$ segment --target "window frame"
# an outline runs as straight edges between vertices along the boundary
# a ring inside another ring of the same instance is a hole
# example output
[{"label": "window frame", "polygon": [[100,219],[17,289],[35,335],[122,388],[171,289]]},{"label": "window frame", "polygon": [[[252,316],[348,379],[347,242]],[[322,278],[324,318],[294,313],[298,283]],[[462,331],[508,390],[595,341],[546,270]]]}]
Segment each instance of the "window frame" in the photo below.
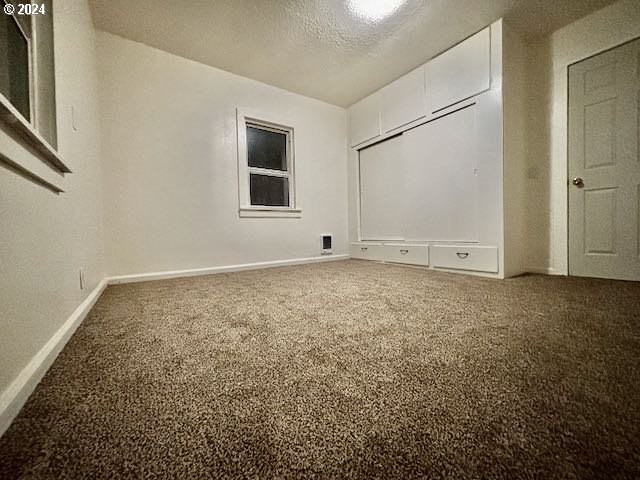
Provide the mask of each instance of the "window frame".
[{"label": "window frame", "polygon": [[[21,21],[17,18],[17,10],[9,14],[2,12],[7,17],[13,20],[23,38],[25,39],[27,46],[28,93],[29,113],[29,120],[18,110],[1,91],[0,96],[3,100],[14,108],[17,114],[23,122],[29,124],[35,128],[37,121],[36,117],[37,113],[35,104],[36,78],[35,71],[36,67],[35,62],[36,55],[35,48],[36,43],[34,38],[35,32],[35,22],[33,16],[28,16],[29,20],[30,32],[25,31],[25,27]],[[2,5],[8,5],[10,2],[3,0]]]},{"label": "window frame", "polygon": [[[291,218],[300,218],[302,213],[297,203],[295,169],[295,150],[294,129],[288,122],[273,118],[273,116],[247,110],[237,107],[237,135],[239,198],[239,217],[266,218],[270,217]],[[247,127],[257,128],[263,130],[286,135],[286,170],[280,170],[249,166],[247,138]],[[284,178],[288,178],[289,206],[252,205],[250,194],[250,174],[254,174]]]},{"label": "window frame", "polygon": [[[14,141],[4,149],[0,150],[0,160],[57,193],[63,192],[62,181],[64,174],[72,172],[68,165],[62,160],[58,149],[51,145],[38,130],[38,108],[37,39],[38,31],[36,19],[36,15],[29,15],[29,23],[32,31],[27,33],[19,20],[17,10],[11,14],[2,13],[16,23],[22,35],[27,40],[29,87],[29,119],[25,118],[4,94],[0,93],[0,136]],[[20,143],[14,144],[18,137],[25,142],[33,149],[40,164],[31,159],[28,153]],[[15,4],[7,0],[0,0],[0,6],[4,6],[10,3]],[[54,102],[57,106],[57,92],[54,87]],[[57,108],[54,121],[59,126]],[[46,15],[53,15],[53,10],[47,10]],[[53,26],[55,38],[55,24]],[[53,54],[55,58],[55,46]]]}]

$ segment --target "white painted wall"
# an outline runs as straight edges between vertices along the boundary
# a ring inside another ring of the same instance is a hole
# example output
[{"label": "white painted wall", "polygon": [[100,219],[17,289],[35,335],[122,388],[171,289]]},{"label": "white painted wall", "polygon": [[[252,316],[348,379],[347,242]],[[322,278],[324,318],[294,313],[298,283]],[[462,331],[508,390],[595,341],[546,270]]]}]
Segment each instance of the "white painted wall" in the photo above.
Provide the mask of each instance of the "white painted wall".
[{"label": "white painted wall", "polygon": [[[207,66],[103,32],[98,32],[98,48],[103,159],[105,167],[106,241],[110,275],[121,275],[220,266],[320,256],[320,234],[334,234],[334,254],[347,254],[346,110]],[[302,208],[302,218],[239,218],[235,107],[275,114],[295,128],[297,207]]]},{"label": "white painted wall", "polygon": [[528,63],[527,70],[529,83],[527,143],[528,177],[528,223],[529,253],[527,261],[529,270],[561,274],[568,274],[567,251],[568,239],[567,220],[567,70],[569,65],[603,51],[640,36],[640,3],[636,0],[622,0],[579,20],[555,32],[548,37],[528,47]]},{"label": "white painted wall", "polygon": [[[58,195],[11,170],[0,161],[0,398],[9,385],[105,276],[103,246],[101,168],[99,155],[97,85],[95,59],[95,35],[87,2],[78,0],[59,0],[55,2],[56,13],[54,17],[58,134],[59,151],[75,172],[64,180],[65,194]],[[70,113],[72,104],[80,120],[77,133],[71,129]],[[79,267],[84,269],[86,286],[82,292],[79,287]],[[5,136],[0,151],[14,149]]]},{"label": "white painted wall", "polygon": [[526,50],[521,38],[509,24],[503,23],[502,51],[503,55],[503,83],[502,88],[503,100],[503,215],[504,273],[506,277],[517,275],[526,271],[526,237],[525,233],[527,212],[526,173],[526,141],[525,132],[526,112],[525,108],[526,96]]}]

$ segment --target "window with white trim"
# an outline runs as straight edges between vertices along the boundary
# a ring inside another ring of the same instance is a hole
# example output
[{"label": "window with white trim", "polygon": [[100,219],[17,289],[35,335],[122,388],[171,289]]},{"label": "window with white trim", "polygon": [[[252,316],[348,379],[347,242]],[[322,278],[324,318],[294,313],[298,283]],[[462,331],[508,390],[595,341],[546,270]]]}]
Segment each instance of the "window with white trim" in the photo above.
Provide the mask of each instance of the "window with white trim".
[{"label": "window with white trim", "polygon": [[37,4],[26,1],[4,0],[0,4],[5,9],[0,18],[0,93],[15,109],[54,149],[57,145],[54,59],[53,48],[53,33],[52,4],[51,0],[41,0]]},{"label": "window with white trim", "polygon": [[300,216],[300,210],[296,209],[295,198],[294,155],[294,129],[279,122],[265,120],[262,116],[245,114],[238,110],[238,148],[240,203],[240,215],[255,217],[278,217]]},{"label": "window with white trim", "polygon": [[0,123],[16,132],[20,138],[17,142],[28,141],[48,167],[44,169],[33,163],[12,146],[2,145],[0,149],[0,160],[17,167],[23,172],[59,192],[62,191],[56,183],[61,177],[55,174],[45,174],[50,166],[62,173],[70,173],[70,169],[62,160],[57,150],[57,129],[53,10],[52,0],[40,0],[36,2],[13,0],[0,0],[3,11],[0,15]]}]

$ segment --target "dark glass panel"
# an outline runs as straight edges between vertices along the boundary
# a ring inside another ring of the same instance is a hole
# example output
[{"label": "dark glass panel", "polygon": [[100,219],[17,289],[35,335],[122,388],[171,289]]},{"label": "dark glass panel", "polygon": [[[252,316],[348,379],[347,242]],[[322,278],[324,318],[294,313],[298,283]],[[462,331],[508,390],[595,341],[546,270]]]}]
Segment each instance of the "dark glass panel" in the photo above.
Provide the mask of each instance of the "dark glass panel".
[{"label": "dark glass panel", "polygon": [[289,206],[289,187],[287,178],[270,176],[255,174],[250,174],[250,189],[251,205],[270,206]]},{"label": "dark glass panel", "polygon": [[247,126],[248,166],[253,167],[285,171],[287,167],[286,151],[287,137],[286,133],[279,133],[266,130],[251,126]]},{"label": "dark glass panel", "polygon": [[29,66],[28,43],[13,17],[2,13],[0,17],[0,91],[26,119],[30,121],[29,74]]}]

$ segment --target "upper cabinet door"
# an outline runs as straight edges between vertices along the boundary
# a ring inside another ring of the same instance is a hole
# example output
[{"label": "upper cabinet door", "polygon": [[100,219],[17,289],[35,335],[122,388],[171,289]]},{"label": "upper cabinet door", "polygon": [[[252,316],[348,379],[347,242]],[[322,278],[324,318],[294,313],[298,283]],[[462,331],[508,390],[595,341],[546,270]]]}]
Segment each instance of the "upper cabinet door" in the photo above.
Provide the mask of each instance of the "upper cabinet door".
[{"label": "upper cabinet door", "polygon": [[490,53],[490,28],[486,28],[427,63],[427,78],[431,100],[431,112],[435,112],[485,91],[489,89],[491,84]]},{"label": "upper cabinet door", "polygon": [[376,92],[351,106],[349,110],[350,144],[353,147],[380,136],[381,132],[380,127],[380,93]]},{"label": "upper cabinet door", "polygon": [[425,67],[421,66],[388,85],[382,89],[382,106],[381,117],[383,133],[387,133],[426,116],[425,71]]}]

